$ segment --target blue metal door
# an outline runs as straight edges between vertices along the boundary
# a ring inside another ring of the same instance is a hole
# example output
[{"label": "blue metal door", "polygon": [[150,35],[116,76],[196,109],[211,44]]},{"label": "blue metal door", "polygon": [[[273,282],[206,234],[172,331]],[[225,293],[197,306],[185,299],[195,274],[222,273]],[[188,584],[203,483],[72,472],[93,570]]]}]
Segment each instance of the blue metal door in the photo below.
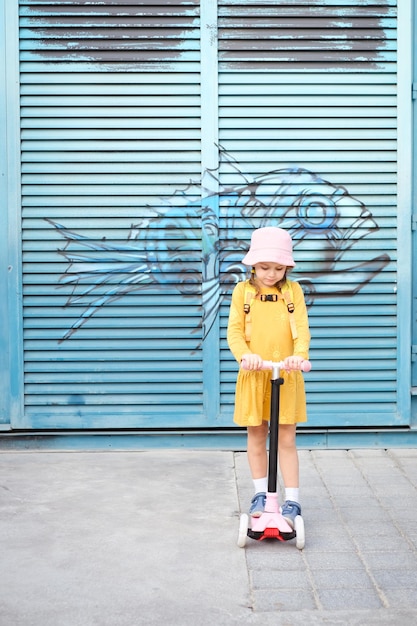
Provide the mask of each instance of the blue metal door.
[{"label": "blue metal door", "polygon": [[[409,406],[404,398],[397,369],[405,357],[398,340],[399,297],[407,309],[410,300],[403,288],[397,293],[397,248],[410,208],[404,202],[399,216],[397,178],[398,116],[403,100],[397,100],[397,30],[409,41],[407,16],[397,11],[397,3],[330,2],[324,1],[297,5],[287,2],[261,3],[265,14],[258,14],[259,7],[241,4],[238,19],[234,19],[234,2],[219,3],[219,142],[227,153],[219,168],[225,191],[221,196],[221,220],[229,238],[227,260],[238,262],[240,254],[233,239],[233,229],[246,242],[252,228],[271,223],[288,228],[294,238],[297,270],[293,275],[303,285],[310,308],[314,370],[306,377],[309,407],[309,426],[355,427],[399,425],[409,422]],[[232,401],[235,367],[223,375],[222,400],[226,408]],[[409,84],[404,96],[409,103]],[[236,190],[234,198],[230,200],[230,189]]]}]

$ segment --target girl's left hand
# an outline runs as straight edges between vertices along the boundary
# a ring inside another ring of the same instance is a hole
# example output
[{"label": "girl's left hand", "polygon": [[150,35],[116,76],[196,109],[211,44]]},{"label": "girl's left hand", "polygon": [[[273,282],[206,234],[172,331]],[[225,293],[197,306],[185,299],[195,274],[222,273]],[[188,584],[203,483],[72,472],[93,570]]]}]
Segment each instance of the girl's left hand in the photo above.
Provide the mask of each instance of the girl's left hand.
[{"label": "girl's left hand", "polygon": [[301,370],[301,366],[304,361],[304,360],[301,356],[297,356],[293,355],[293,356],[286,357],[284,360],[284,367],[287,371],[300,370]]}]

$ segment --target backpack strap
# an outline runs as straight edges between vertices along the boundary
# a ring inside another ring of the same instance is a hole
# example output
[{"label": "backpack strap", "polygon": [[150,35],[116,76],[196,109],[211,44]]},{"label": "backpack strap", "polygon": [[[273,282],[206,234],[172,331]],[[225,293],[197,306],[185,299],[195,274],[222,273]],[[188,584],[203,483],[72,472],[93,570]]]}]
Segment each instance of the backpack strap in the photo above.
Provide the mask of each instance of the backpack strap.
[{"label": "backpack strap", "polygon": [[248,344],[251,338],[251,305],[252,299],[256,297],[256,292],[254,288],[247,282],[245,285],[244,302],[245,324],[245,339]]},{"label": "backpack strap", "polygon": [[[293,302],[293,293],[292,288],[288,281],[286,281],[281,290],[281,294],[278,294],[278,299],[284,299],[286,303],[289,316],[289,321],[293,340],[297,339],[298,336],[294,314],[295,308]],[[245,285],[244,300],[245,326],[245,339],[248,344],[251,339],[251,305],[252,301],[256,296],[256,291],[253,286],[252,287],[247,280]]]},{"label": "backpack strap", "polygon": [[283,287],[281,291],[284,298],[286,302],[289,316],[289,321],[293,340],[297,339],[298,335],[294,313],[295,309],[293,301],[293,294],[291,286],[287,281]]}]

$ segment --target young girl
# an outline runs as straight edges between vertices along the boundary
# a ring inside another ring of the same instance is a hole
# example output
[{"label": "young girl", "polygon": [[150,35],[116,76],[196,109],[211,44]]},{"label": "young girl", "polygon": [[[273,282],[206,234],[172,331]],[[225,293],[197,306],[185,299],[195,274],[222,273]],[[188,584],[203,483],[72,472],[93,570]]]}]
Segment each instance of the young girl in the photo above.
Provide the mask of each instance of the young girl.
[{"label": "young girl", "polygon": [[250,249],[242,261],[246,265],[252,267],[250,279],[237,284],[233,292],[228,325],[227,338],[230,349],[239,364],[244,360],[247,369],[239,369],[236,386],[234,420],[239,426],[247,426],[247,454],[255,492],[250,508],[250,514],[258,518],[264,510],[267,490],[267,452],[268,422],[270,414],[270,371],[260,369],[263,360],[284,361],[288,369],[281,372],[284,382],[280,389],[279,465],[285,489],[285,501],[281,513],[293,528],[296,516],[301,514],[299,499],[299,468],[296,444],[296,423],[307,421],[304,380],[300,370],[303,360],[308,359],[310,336],[307,312],[303,293],[300,284],[287,280],[287,271],[294,266],[291,237],[285,230],[275,227],[258,228],[252,233]]}]

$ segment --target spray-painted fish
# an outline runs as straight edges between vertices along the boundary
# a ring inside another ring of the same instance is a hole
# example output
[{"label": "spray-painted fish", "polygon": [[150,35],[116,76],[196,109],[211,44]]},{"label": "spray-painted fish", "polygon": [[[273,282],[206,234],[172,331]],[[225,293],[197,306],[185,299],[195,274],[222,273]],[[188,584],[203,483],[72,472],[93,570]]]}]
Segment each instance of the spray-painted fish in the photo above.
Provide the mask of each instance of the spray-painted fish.
[{"label": "spray-painted fish", "polygon": [[[390,259],[385,253],[362,263],[346,267],[343,255],[357,243],[379,228],[365,204],[349,194],[346,188],[334,185],[306,169],[292,168],[273,171],[249,181],[240,174],[237,164],[223,151],[223,163],[232,168],[245,182],[227,187],[219,185],[216,172],[206,172],[201,185],[192,183],[169,200],[166,207],[132,225],[124,243],[114,246],[106,242],[95,242],[48,219],[66,241],[66,246],[57,251],[66,258],[69,265],[60,280],[61,284],[71,284],[74,288],[67,302],[67,306],[88,302],[81,316],[66,333],[62,340],[68,339],[74,333],[103,306],[135,291],[162,289],[176,291],[184,297],[200,297],[202,305],[202,338],[207,336],[217,316],[221,303],[228,297],[234,284],[245,277],[245,270],[240,261],[247,249],[252,230],[267,225],[275,225],[287,229],[293,238],[298,259],[308,259],[298,263],[296,278],[303,286],[309,306],[318,297],[354,294],[386,266]],[[103,252],[108,253],[103,261]]]}]

